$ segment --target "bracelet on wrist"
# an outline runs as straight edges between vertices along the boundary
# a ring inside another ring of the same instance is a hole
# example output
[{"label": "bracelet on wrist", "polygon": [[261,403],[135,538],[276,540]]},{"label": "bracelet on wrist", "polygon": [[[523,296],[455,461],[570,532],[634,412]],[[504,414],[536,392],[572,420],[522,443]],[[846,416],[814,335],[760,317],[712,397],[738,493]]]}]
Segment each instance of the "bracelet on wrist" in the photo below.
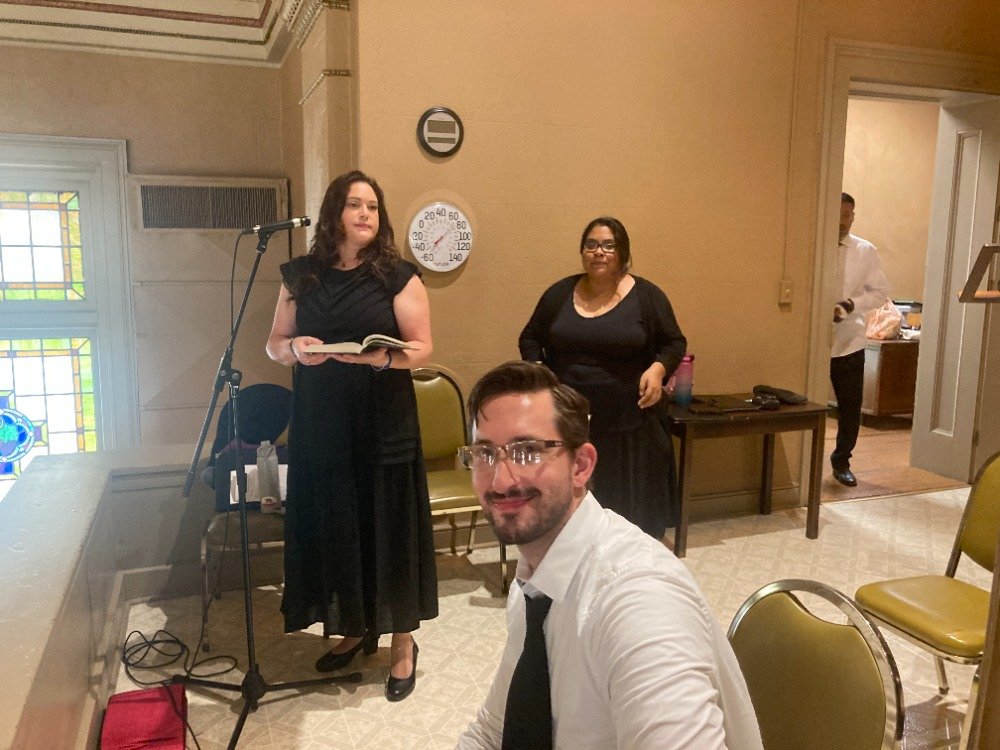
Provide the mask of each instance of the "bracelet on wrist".
[{"label": "bracelet on wrist", "polygon": [[382,371],[389,368],[392,362],[392,350],[387,350],[387,359],[385,363],[380,366],[372,365],[370,366],[376,371]]},{"label": "bracelet on wrist", "polygon": [[294,337],[288,338],[288,341],[290,350],[294,358],[298,361],[298,355],[294,348]]}]

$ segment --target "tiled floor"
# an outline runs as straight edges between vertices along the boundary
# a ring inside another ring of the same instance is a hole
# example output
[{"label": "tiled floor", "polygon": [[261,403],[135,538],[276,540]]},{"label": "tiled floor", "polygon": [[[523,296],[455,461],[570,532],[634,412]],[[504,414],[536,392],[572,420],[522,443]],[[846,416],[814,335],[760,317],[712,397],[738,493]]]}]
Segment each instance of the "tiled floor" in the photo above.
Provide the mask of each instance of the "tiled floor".
[{"label": "tiled floor", "polygon": [[910,454],[912,435],[912,422],[909,418],[891,417],[865,417],[861,426],[857,444],[853,452],[851,467],[858,480],[857,487],[846,487],[833,479],[829,459],[836,443],[837,423],[835,411],[826,420],[823,472],[821,496],[823,502],[935,491],[963,486],[963,482],[910,466]]},{"label": "tiled floor", "polygon": [[[388,637],[384,637],[378,655],[355,661],[363,676],[360,683],[266,694],[258,711],[250,715],[239,742],[241,748],[267,749],[370,748],[450,748],[481,702],[504,644],[505,630],[496,551],[479,549],[470,557],[439,557],[441,615],[416,632],[420,648],[417,691],[403,703],[389,704],[382,695],[388,668]],[[687,563],[720,620],[726,626],[741,603],[757,588],[776,579],[793,577],[818,579],[851,595],[860,583],[887,577],[943,571],[968,489],[823,505],[819,540],[804,538],[805,509],[694,524],[690,531]],[[927,656],[892,636],[886,636],[900,669],[907,709],[905,749],[957,748],[957,735],[965,709],[973,668],[947,665],[953,691],[945,698],[938,697],[932,662]],[[254,591],[256,651],[263,677],[270,683],[316,677],[311,664],[331,645],[314,632],[281,635],[280,588],[265,586]],[[242,703],[232,693],[192,686],[188,690],[191,724],[203,749],[226,747]],[[162,627],[192,645],[197,642],[200,614],[198,598],[191,597],[134,606],[129,628],[150,635]],[[247,661],[242,594],[233,591],[213,605],[211,616],[212,653],[226,653]],[[966,579],[989,589],[989,576],[966,559],[959,569]],[[239,685],[243,673],[232,673],[215,679]],[[123,674],[117,690],[132,689]],[[157,674],[170,675],[177,669],[168,667]]]}]

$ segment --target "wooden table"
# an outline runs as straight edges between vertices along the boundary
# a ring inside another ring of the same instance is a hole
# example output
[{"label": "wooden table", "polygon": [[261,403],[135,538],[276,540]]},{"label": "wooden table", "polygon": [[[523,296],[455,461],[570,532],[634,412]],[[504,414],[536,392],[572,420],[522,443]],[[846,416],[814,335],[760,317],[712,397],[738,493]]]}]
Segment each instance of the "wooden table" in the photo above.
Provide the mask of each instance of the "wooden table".
[{"label": "wooden table", "polygon": [[[674,404],[668,406],[668,420],[671,433],[680,439],[679,481],[680,506],[680,518],[675,530],[674,553],[679,557],[685,556],[691,494],[690,482],[694,443],[698,438],[715,438],[748,435],[763,435],[763,453],[759,502],[759,513],[770,514],[773,474],[775,433],[791,431],[811,430],[812,434],[806,531],[806,537],[816,539],[819,531],[820,490],[824,443],[825,420],[828,407],[810,402],[802,405],[782,405],[780,409],[731,412],[719,414],[693,414],[685,407]],[[746,398],[750,394],[735,394]]]},{"label": "wooden table", "polygon": [[868,416],[901,415],[912,415],[914,410],[919,340],[898,340],[885,341],[867,340],[865,346],[865,356],[862,413]]}]

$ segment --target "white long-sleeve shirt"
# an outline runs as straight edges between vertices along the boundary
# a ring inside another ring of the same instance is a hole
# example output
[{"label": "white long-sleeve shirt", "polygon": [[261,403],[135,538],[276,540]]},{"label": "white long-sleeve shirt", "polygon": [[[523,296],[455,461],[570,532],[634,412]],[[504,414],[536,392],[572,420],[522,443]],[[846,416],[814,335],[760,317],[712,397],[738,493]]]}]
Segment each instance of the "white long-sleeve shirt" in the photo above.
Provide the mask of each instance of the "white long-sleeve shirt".
[{"label": "white long-sleeve shirt", "polygon": [[837,291],[841,296],[836,301],[851,299],[855,309],[839,323],[834,323],[831,357],[847,356],[864,348],[865,342],[866,314],[882,305],[889,297],[889,284],[881,265],[876,247],[871,243],[853,234],[849,234],[840,240],[838,250],[838,278],[842,279],[842,284]]},{"label": "white long-sleeve shirt", "polygon": [[649,748],[679,750],[761,750],[762,746],[754,711],[735,655],[687,569],[668,549],[610,510],[605,510],[589,492],[533,572],[520,560],[517,582],[512,586],[507,605],[508,639],[494,682],[477,717],[458,741],[458,749],[500,748],[508,687],[525,639],[524,591],[545,593],[554,600],[545,623],[555,748],[590,750],[610,748]]}]

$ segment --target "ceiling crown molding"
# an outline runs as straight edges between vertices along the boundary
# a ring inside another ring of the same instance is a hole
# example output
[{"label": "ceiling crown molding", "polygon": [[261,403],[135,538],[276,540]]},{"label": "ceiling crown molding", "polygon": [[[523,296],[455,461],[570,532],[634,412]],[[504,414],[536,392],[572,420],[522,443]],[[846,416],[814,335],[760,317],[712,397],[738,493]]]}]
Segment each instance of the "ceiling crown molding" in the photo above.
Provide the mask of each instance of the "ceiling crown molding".
[{"label": "ceiling crown molding", "polygon": [[0,0],[0,43],[133,55],[271,65],[279,65],[290,45],[291,35],[277,13],[281,0],[43,0]]},{"label": "ceiling crown molding", "polygon": [[321,10],[327,9],[336,10],[350,10],[350,0],[285,0],[281,14],[293,36],[298,47],[302,46],[312,29]]}]

